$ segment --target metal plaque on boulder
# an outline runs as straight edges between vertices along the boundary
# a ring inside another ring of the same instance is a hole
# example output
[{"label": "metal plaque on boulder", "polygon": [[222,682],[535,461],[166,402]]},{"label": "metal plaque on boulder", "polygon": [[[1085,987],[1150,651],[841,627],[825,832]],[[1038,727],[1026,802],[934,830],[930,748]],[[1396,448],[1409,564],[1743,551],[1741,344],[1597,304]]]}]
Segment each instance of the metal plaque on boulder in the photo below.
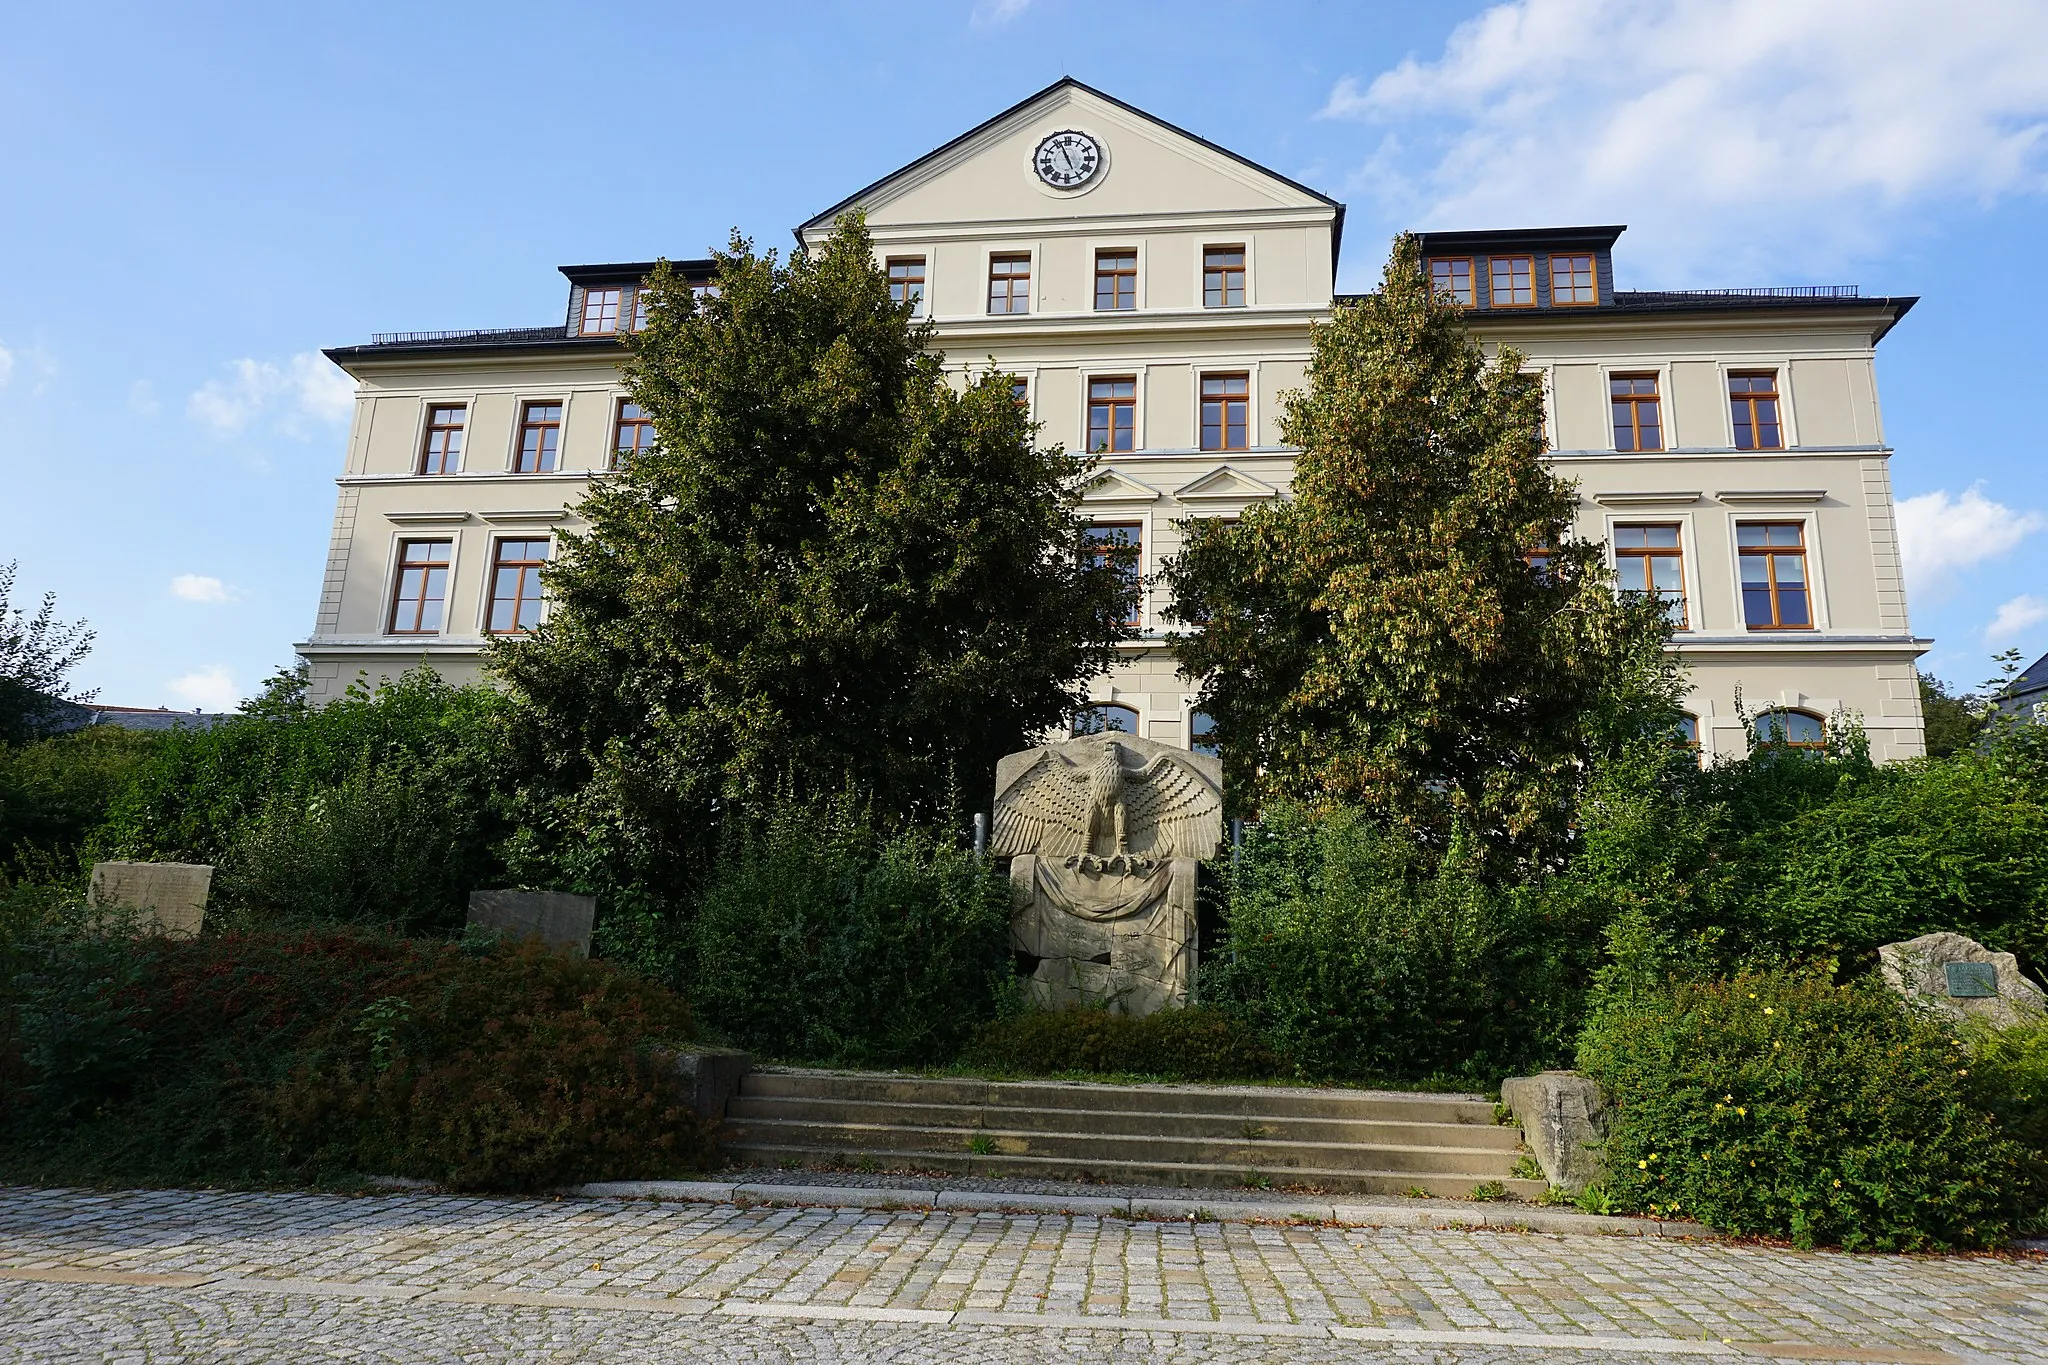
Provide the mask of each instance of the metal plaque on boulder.
[{"label": "metal plaque on boulder", "polygon": [[998,763],[991,852],[1010,856],[1013,892],[1012,946],[1029,973],[1029,995],[1041,1007],[1091,1003],[1136,1016],[1188,1003],[1196,962],[1196,879],[1199,860],[1213,854],[1222,837],[1221,760],[1122,733],[1080,737],[1007,756]]},{"label": "metal plaque on boulder", "polygon": [[1959,999],[1978,999],[1998,996],[1998,975],[1996,967],[1991,962],[1959,961],[1944,964],[1945,985],[1948,997]]}]

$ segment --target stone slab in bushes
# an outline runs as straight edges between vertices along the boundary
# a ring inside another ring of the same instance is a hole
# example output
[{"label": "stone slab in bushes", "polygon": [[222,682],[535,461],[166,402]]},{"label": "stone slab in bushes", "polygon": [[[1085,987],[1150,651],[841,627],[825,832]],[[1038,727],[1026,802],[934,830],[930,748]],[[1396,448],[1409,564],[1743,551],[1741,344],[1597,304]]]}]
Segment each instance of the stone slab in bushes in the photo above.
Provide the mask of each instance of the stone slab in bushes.
[{"label": "stone slab in bushes", "polygon": [[1545,1071],[1535,1076],[1504,1079],[1501,1086],[1502,1100],[1520,1122],[1526,1143],[1551,1184],[1575,1195],[1606,1177],[1603,1149],[1608,1134],[1609,1116],[1605,1099],[1594,1080],[1571,1071]]}]

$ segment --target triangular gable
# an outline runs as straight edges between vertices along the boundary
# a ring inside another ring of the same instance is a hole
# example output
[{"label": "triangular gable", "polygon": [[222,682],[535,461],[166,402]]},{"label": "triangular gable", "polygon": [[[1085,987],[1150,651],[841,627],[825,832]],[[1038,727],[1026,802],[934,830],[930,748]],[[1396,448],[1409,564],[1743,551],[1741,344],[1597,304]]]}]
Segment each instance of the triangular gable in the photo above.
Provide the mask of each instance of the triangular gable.
[{"label": "triangular gable", "polygon": [[[1333,235],[1341,240],[1344,205],[1318,191],[1067,76],[940,147],[860,189],[796,228],[798,242],[827,229],[840,214],[857,207],[865,209],[873,222],[885,221],[894,205],[911,221],[924,217],[911,202],[917,191],[945,175],[963,173],[979,156],[996,155],[1002,172],[991,180],[1019,198],[1016,217],[1033,217],[1072,210],[1054,208],[1061,201],[1020,197],[1031,192],[1013,172],[1007,143],[1039,135],[1037,125],[1051,115],[1093,116],[1118,124],[1109,155],[1110,167],[1102,190],[1066,202],[1074,207],[1101,196],[1090,208],[1097,212],[1125,213],[1137,211],[1130,201],[1147,179],[1139,163],[1166,152],[1209,172],[1209,183],[1234,202],[1218,205],[1229,208],[1326,208],[1334,211]],[[1006,216],[985,187],[975,186],[974,193],[998,217]],[[1133,162],[1118,187],[1118,158]]]},{"label": "triangular gable", "polygon": [[1254,500],[1278,496],[1279,490],[1228,465],[1220,465],[1177,490],[1174,497],[1181,502],[1199,502],[1207,500]]},{"label": "triangular gable", "polygon": [[1157,501],[1161,496],[1160,491],[1113,469],[1102,469],[1083,491],[1081,501],[1085,503],[1124,503]]}]

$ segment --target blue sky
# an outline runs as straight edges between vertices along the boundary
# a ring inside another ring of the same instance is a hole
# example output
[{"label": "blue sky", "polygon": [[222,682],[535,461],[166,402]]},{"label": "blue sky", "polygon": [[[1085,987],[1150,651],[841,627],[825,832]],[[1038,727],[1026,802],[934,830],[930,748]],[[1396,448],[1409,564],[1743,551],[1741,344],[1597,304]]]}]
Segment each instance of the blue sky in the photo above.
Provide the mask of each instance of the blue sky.
[{"label": "blue sky", "polygon": [[223,707],[253,689],[310,629],[345,433],[348,384],[317,352],[382,330],[545,324],[560,317],[559,263],[697,255],[733,227],[782,247],[793,223],[1068,73],[1348,202],[1344,287],[1368,284],[1395,229],[1627,221],[1616,263],[1623,288],[1844,282],[1924,299],[1878,352],[1916,632],[1937,639],[1927,663],[1954,682],[1981,680],[1993,648],[2048,649],[2048,500],[2034,331],[2048,205],[2048,6],[2026,2],[1521,0],[1499,5],[1114,4],[1040,0],[806,6],[98,4],[10,5],[0,57],[0,260],[0,560],[20,561],[19,597],[49,589],[100,633],[80,680],[117,704]]}]

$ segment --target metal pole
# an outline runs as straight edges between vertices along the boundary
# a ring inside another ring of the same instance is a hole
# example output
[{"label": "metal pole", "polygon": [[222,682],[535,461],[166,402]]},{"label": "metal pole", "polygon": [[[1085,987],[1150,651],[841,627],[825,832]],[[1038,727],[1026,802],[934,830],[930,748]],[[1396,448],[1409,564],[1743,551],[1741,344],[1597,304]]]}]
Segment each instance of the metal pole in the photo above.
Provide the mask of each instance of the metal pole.
[{"label": "metal pole", "polygon": [[1231,823],[1232,864],[1235,868],[1240,861],[1243,843],[1245,822],[1241,819],[1233,819]]},{"label": "metal pole", "polygon": [[986,853],[987,844],[988,816],[983,812],[975,812],[973,824],[973,844],[975,855],[980,856]]}]

